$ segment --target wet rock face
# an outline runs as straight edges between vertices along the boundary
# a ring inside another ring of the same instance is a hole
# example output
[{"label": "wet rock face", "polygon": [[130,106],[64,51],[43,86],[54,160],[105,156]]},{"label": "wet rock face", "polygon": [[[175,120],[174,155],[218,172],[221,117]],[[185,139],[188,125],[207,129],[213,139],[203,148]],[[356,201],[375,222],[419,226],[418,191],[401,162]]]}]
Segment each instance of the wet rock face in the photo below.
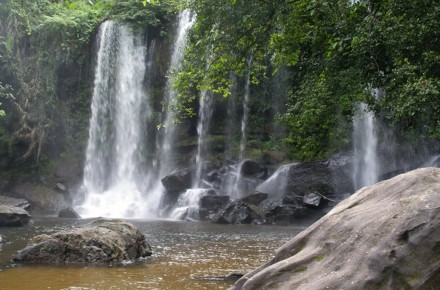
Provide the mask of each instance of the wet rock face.
[{"label": "wet rock face", "polygon": [[63,231],[49,235],[41,235],[33,237],[27,247],[18,252],[12,261],[20,263],[26,263],[75,264],[79,263],[96,264],[104,264],[121,263],[125,261],[130,261],[151,255],[151,249],[144,237],[139,230],[132,225],[121,220],[113,220],[99,219],[83,227],[68,231]]},{"label": "wet rock face", "polygon": [[416,170],[360,190],[340,203],[325,216],[276,251],[275,258],[237,281],[231,289],[346,289],[350,290],[361,289],[437,289],[440,281],[440,168],[425,168]]},{"label": "wet rock face", "polygon": [[22,208],[6,205],[1,205],[0,203],[0,227],[3,226],[10,227],[19,226],[23,226],[29,223],[31,216],[27,211]]}]

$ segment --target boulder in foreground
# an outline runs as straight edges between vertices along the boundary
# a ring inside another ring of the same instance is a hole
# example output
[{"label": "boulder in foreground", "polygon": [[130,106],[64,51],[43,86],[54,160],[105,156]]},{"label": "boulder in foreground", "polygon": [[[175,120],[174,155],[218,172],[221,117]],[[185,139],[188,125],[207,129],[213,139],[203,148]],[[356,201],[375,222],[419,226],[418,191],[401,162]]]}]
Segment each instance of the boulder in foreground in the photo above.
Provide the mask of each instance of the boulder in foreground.
[{"label": "boulder in foreground", "polygon": [[30,218],[31,220],[31,215],[25,210],[23,208],[0,204],[0,227],[3,226],[13,226],[11,227],[18,226],[23,226],[29,223]]},{"label": "boulder in foreground", "polygon": [[339,204],[324,217],[277,250],[275,258],[237,281],[232,289],[354,289],[437,289],[440,284],[440,168],[425,168],[416,170],[360,190]]},{"label": "boulder in foreground", "polygon": [[99,219],[83,227],[68,231],[63,231],[49,235],[41,235],[33,237],[28,246],[22,250],[14,257],[13,261],[21,263],[35,263],[74,264],[78,263],[97,264],[104,264],[121,263],[134,260],[151,255],[151,248],[147,243],[143,234],[134,226],[121,220],[115,220]]}]

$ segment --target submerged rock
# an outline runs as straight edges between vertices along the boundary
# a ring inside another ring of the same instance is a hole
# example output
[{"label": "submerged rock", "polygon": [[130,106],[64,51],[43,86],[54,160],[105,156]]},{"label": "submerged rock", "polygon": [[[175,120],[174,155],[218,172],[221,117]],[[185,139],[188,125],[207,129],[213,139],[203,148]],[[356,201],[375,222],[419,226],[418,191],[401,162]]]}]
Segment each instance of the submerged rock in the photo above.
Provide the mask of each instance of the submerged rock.
[{"label": "submerged rock", "polygon": [[237,281],[231,289],[388,289],[437,289],[440,278],[440,169],[427,168],[416,170],[360,190],[349,198],[341,202],[329,213],[276,251],[275,257],[266,264]]},{"label": "submerged rock", "polygon": [[63,231],[49,235],[45,234],[33,237],[27,247],[18,252],[12,261],[22,263],[38,263],[71,264],[77,263],[102,264],[121,263],[125,261],[130,261],[151,255],[151,248],[147,243],[143,234],[134,226],[121,220],[115,220],[99,219],[81,228],[67,231]]},{"label": "submerged rock", "polygon": [[23,226],[29,223],[31,216],[25,209],[17,207],[6,205],[1,205],[0,203],[0,226]]}]

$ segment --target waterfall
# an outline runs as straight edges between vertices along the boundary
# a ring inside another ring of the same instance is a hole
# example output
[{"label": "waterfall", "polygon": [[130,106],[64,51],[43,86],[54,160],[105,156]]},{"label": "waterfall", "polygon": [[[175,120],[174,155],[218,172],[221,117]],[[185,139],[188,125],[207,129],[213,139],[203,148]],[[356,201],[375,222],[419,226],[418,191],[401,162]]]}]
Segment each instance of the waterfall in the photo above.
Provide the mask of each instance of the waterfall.
[{"label": "waterfall", "polygon": [[250,89],[250,73],[249,71],[247,75],[246,75],[244,96],[243,101],[243,114],[241,124],[241,134],[240,147],[239,160],[243,160],[244,153],[247,139],[247,134],[246,136],[247,130],[249,111]]},{"label": "waterfall", "polygon": [[196,174],[195,178],[193,182],[193,188],[197,188],[199,186],[204,168],[204,161],[208,153],[209,149],[207,139],[209,131],[210,123],[213,111],[213,97],[211,93],[206,91],[202,91],[199,101],[199,118],[197,127],[198,139],[198,145],[196,159]]},{"label": "waterfall", "polygon": [[228,98],[227,107],[227,113],[225,135],[226,135],[225,142],[225,161],[232,160],[233,156],[233,150],[234,136],[236,133],[237,121],[236,123],[237,113],[237,106],[236,102],[237,94],[237,78],[231,71],[230,78],[232,82],[231,90],[231,94]]},{"label": "waterfall", "polygon": [[[159,208],[164,190],[160,179],[171,172],[175,167],[175,154],[173,146],[175,139],[176,124],[175,123],[175,113],[169,108],[177,105],[176,100],[176,91],[173,89],[174,79],[169,77],[166,83],[166,94],[163,107],[163,123],[159,137],[156,141],[156,161],[158,169],[158,178],[156,178],[155,186],[151,189],[146,201],[148,207],[152,210]],[[171,57],[170,67],[167,74],[168,76],[172,75],[173,72],[178,70],[180,65],[180,61],[183,55],[186,44],[186,39],[187,33],[193,24],[195,19],[190,11],[185,10],[179,14],[175,40]]]},{"label": "waterfall", "polygon": [[373,112],[369,111],[366,104],[362,103],[358,106],[358,110],[353,123],[354,127],[352,136],[353,140],[353,145],[355,157],[353,175],[353,180],[355,189],[374,184],[379,181],[379,169],[378,146],[376,122]]},{"label": "waterfall", "polygon": [[[175,136],[175,113],[168,107],[176,106],[176,92],[173,88],[174,80],[170,77],[167,82],[166,89],[167,93],[163,108],[164,120],[164,125],[162,139],[158,144],[157,150],[158,154],[158,161],[160,164],[160,177],[162,177],[166,174],[170,173],[170,171],[174,169],[174,152],[172,147]],[[188,30],[194,23],[194,19],[189,11],[185,9],[179,16],[176,37],[171,58],[171,63],[168,75],[179,69],[180,61],[186,45],[186,38]]]},{"label": "waterfall", "polygon": [[145,141],[142,125],[152,116],[149,104],[148,88],[144,87],[151,68],[151,60],[146,59],[146,54],[151,56],[153,51],[147,51],[142,38],[133,34],[129,27],[112,21],[107,21],[101,25],[99,33],[99,44],[91,109],[92,115],[90,120],[89,137],[86,154],[83,185],[85,193],[85,201],[77,209],[82,216],[144,217],[143,198],[139,181],[144,173],[141,167]]}]

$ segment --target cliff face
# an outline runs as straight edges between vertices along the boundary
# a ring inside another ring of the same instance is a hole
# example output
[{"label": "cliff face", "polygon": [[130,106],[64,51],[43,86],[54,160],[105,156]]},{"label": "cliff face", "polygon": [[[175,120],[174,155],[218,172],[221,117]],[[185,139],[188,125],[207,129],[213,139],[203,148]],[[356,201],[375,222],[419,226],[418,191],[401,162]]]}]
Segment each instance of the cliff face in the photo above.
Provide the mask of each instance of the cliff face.
[{"label": "cliff face", "polygon": [[387,289],[434,289],[440,280],[439,248],[440,240],[440,168],[425,168],[409,172],[360,190],[339,204],[325,216],[278,250],[275,257],[265,265],[246,275],[235,284],[231,289]]}]

